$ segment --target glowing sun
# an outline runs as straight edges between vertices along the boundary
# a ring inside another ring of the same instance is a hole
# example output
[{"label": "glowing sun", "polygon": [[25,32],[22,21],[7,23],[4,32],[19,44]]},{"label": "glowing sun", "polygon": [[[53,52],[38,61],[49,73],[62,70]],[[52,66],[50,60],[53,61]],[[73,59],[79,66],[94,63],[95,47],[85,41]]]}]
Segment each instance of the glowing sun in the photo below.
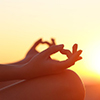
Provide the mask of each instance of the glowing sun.
[{"label": "glowing sun", "polygon": [[99,42],[91,44],[92,45],[87,48],[87,56],[88,62],[90,66],[89,68],[91,68],[91,70],[92,70],[99,74],[100,76],[100,42],[98,43]]}]

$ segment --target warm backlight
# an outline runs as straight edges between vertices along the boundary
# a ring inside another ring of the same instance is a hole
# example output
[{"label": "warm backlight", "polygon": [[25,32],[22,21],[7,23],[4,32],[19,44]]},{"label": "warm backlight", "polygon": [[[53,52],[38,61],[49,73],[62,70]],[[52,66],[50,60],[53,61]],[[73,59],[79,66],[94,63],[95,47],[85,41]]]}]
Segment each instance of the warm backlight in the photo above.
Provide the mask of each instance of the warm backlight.
[{"label": "warm backlight", "polygon": [[89,68],[93,71],[100,75],[100,42],[93,42],[95,43],[90,43],[92,44],[88,46],[90,47],[87,47],[87,55],[86,55],[88,63],[90,67]]}]

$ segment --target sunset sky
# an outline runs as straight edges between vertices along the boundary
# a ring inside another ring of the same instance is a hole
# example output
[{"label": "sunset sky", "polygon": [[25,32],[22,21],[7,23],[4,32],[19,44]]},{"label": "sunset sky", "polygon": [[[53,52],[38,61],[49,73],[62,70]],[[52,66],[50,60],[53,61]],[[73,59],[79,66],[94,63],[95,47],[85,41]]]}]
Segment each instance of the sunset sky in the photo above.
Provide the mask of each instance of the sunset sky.
[{"label": "sunset sky", "polygon": [[[82,55],[83,59],[75,64],[71,69],[78,73],[85,81],[85,82],[89,80],[94,81],[100,81],[100,0],[0,0],[0,52],[0,63],[9,63],[17,61],[23,58],[27,52],[34,42],[40,38],[44,38],[42,39],[50,41],[50,38],[55,38],[57,44],[64,44],[65,46],[64,48],[70,49],[71,51],[73,43],[77,43],[80,49],[84,50],[83,51]],[[57,54],[53,57],[61,60],[66,59],[66,57],[59,54]],[[42,49],[47,46],[42,45],[44,46],[39,46],[38,49]]]}]

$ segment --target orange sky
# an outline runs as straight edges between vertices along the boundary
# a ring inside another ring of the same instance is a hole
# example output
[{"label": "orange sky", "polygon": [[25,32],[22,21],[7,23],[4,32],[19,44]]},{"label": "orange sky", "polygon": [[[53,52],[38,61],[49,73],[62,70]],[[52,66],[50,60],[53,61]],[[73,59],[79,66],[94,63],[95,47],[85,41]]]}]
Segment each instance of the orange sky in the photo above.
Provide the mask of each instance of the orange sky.
[{"label": "orange sky", "polygon": [[[78,43],[79,45],[79,49],[82,49],[83,51],[82,55],[83,59],[75,64],[76,65],[71,68],[75,71],[82,77],[93,79],[100,79],[100,62],[99,58],[100,54],[100,14],[99,12],[100,8],[100,1],[98,0],[70,0],[18,0],[2,0],[4,1],[0,1],[0,47],[1,45],[0,54],[0,63],[6,63],[15,61],[23,58],[25,54],[29,49],[35,41],[41,37],[45,40],[49,40],[50,42],[50,38],[53,37],[56,39],[56,44],[61,44],[61,43],[65,44],[65,48],[71,49],[71,48],[74,43]],[[64,57],[59,54],[54,57],[60,59],[58,60],[65,59]],[[44,46],[40,46],[39,48],[43,49]]]}]

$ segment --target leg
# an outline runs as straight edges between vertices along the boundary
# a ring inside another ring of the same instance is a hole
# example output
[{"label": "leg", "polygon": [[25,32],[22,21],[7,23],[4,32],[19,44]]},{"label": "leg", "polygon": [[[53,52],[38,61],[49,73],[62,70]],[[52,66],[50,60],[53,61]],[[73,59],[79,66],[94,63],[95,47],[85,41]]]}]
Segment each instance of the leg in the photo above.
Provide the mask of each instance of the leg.
[{"label": "leg", "polygon": [[73,71],[67,70],[65,72],[60,74],[48,76],[38,78],[31,80],[26,81],[10,87],[1,91],[0,92],[0,96],[1,100],[84,100],[84,88],[82,83],[80,79]]}]

